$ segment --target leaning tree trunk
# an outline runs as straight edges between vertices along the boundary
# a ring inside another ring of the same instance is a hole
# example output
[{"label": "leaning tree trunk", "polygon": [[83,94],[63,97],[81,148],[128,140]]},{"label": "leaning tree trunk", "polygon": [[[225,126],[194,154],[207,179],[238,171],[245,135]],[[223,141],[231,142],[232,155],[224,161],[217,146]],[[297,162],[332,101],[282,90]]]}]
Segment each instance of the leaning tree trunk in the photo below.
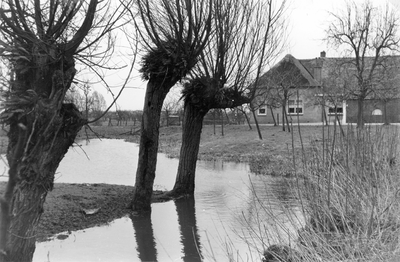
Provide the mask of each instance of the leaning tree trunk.
[{"label": "leaning tree trunk", "polygon": [[285,126],[286,125],[285,116],[286,109],[284,105],[282,105],[282,131],[286,131]]},{"label": "leaning tree trunk", "polygon": [[172,195],[184,195],[186,194],[193,195],[195,188],[195,176],[196,166],[199,149],[204,116],[208,113],[208,109],[204,109],[185,101],[182,134],[182,143],[180,152],[180,156],[176,181],[173,190],[169,193]]},{"label": "leaning tree trunk", "polygon": [[147,85],[147,87],[141,124],[141,133],[139,149],[138,165],[136,175],[134,194],[131,204],[133,210],[151,210],[151,200],[155,175],[157,160],[159,137],[160,118],[163,102],[167,94],[176,81],[166,81],[163,79],[150,79]]},{"label": "leaning tree trunk", "polygon": [[252,131],[252,128],[249,117],[245,111],[243,110],[244,111],[241,110],[244,115],[250,131],[251,129]]},{"label": "leaning tree trunk", "polygon": [[201,79],[195,79],[191,82],[185,85],[182,94],[184,98],[184,117],[182,133],[182,142],[177,177],[173,190],[167,193],[167,195],[174,196],[193,195],[195,188],[195,175],[197,160],[200,144],[202,126],[204,117],[210,109],[218,109],[233,108],[251,102],[248,98],[243,96],[241,92],[227,92],[225,89],[223,95],[221,95],[221,90],[212,85],[209,80],[200,78]]},{"label": "leaning tree trunk", "polygon": [[255,109],[251,109],[251,111],[253,115],[254,120],[256,127],[259,139],[261,140],[263,139],[262,135],[258,121],[258,120],[255,113]]},{"label": "leaning tree trunk", "polygon": [[52,190],[54,182],[54,176],[60,162],[74,141],[78,132],[84,124],[84,120],[76,107],[71,104],[63,104],[60,110],[49,110],[52,105],[45,105],[39,101],[36,108],[36,118],[27,116],[18,123],[16,121],[10,125],[10,130],[8,134],[9,142],[7,156],[10,166],[10,178],[8,188],[13,193],[9,203],[2,203],[2,212],[4,207],[8,207],[9,217],[2,216],[2,225],[5,221],[9,226],[9,237],[5,239],[7,244],[5,261],[31,261],[35,250],[36,230],[40,217],[43,212],[43,206],[47,193]]}]

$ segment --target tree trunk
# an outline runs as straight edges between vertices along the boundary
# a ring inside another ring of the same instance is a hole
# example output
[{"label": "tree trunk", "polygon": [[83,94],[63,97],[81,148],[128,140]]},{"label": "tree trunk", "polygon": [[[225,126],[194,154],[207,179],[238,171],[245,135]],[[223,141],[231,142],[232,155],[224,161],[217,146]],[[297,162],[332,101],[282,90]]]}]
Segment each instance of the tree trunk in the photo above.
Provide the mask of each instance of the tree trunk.
[{"label": "tree trunk", "polygon": [[220,110],[219,113],[220,111],[221,121],[221,136],[224,136],[224,116],[221,108]]},{"label": "tree trunk", "polygon": [[[52,190],[54,182],[54,175],[62,159],[74,141],[77,134],[83,125],[84,121],[79,112],[75,107],[70,104],[64,104],[61,109],[55,117],[54,111],[44,108],[40,113],[42,119],[34,123],[32,118],[25,121],[29,138],[28,145],[26,145],[27,140],[23,142],[24,150],[24,156],[18,159],[14,159],[14,154],[21,145],[17,136],[21,127],[16,123],[10,125],[10,130],[8,134],[9,140],[9,144],[7,152],[7,156],[10,166],[10,172],[18,169],[17,173],[18,178],[14,186],[12,197],[8,210],[12,216],[9,228],[10,232],[6,248],[6,257],[3,261],[31,261],[35,250],[36,232],[36,228],[43,210],[43,206],[48,191]],[[2,225],[4,222],[4,218],[2,218]],[[5,203],[1,203],[3,208]]]},{"label": "tree trunk", "polygon": [[231,123],[231,121],[227,112],[226,113],[226,109],[224,109],[224,112],[227,120],[227,124],[230,125]]},{"label": "tree trunk", "polygon": [[167,82],[162,80],[156,79],[154,80],[150,79],[147,85],[147,87],[141,124],[141,133],[139,149],[138,165],[136,175],[134,194],[131,204],[132,210],[150,210],[151,206],[151,200],[155,175],[157,160],[159,137],[160,118],[163,102],[170,89],[176,81]]},{"label": "tree trunk", "polygon": [[253,109],[251,109],[254,119],[255,123],[259,138],[261,140],[263,139],[262,136],[259,125],[255,112],[255,110]]},{"label": "tree trunk", "polygon": [[216,116],[215,115],[216,109],[214,109],[213,112],[213,134],[216,135]]},{"label": "tree trunk", "polygon": [[363,98],[359,98],[357,104],[358,108],[357,115],[357,127],[362,128],[364,125],[364,100]]},{"label": "tree trunk", "polygon": [[246,119],[247,125],[248,123],[249,130],[252,130],[252,126],[251,125],[250,120],[246,112],[243,111],[243,113]]},{"label": "tree trunk", "polygon": [[234,108],[250,101],[245,97],[241,96],[241,93],[234,93],[229,96],[226,96],[222,101],[218,95],[209,96],[213,91],[217,90],[213,85],[208,86],[201,80],[197,79],[185,86],[184,97],[184,113],[182,133],[182,142],[177,177],[173,190],[166,195],[176,196],[183,195],[193,195],[195,188],[195,175],[197,159],[200,145],[201,133],[204,117],[211,108],[217,109]]},{"label": "tree trunk", "polygon": [[338,123],[342,136],[345,137],[345,133],[342,126],[341,122],[337,113],[338,112],[335,112],[335,116],[336,120]]},{"label": "tree trunk", "polygon": [[284,104],[282,107],[282,131],[285,131],[285,125],[286,123],[285,118],[285,114],[286,110]]},{"label": "tree trunk", "polygon": [[289,122],[288,115],[285,109],[284,113],[286,121],[286,125],[287,125],[288,132],[291,132],[291,130]]},{"label": "tree trunk", "polygon": [[174,187],[170,194],[175,195],[184,195],[186,194],[193,195],[195,188],[195,176],[196,166],[199,148],[204,117],[208,111],[208,109],[202,109],[194,105],[189,102],[185,102],[182,132],[182,142],[177,175]]},{"label": "tree trunk", "polygon": [[274,126],[277,126],[277,124],[274,114],[272,106],[269,107],[272,118],[273,118]]},{"label": "tree trunk", "polygon": [[384,125],[388,125],[391,123],[388,121],[387,112],[387,102],[389,101],[385,100],[384,101],[384,122],[383,120],[384,124]]},{"label": "tree trunk", "polygon": [[251,125],[250,120],[246,112],[244,111],[246,110],[240,109],[238,108],[239,111],[243,113],[244,116],[249,127],[249,130],[252,130],[252,126]]},{"label": "tree trunk", "polygon": [[[35,250],[36,234],[36,230],[40,217],[43,212],[43,205],[48,191],[51,191],[52,185],[46,188],[41,185],[31,185],[24,183],[16,185],[15,190],[15,194],[12,203],[11,214],[15,213],[16,214],[10,226],[10,237],[7,248],[7,257],[5,261],[32,261],[33,255]],[[48,171],[49,174],[52,171]],[[25,237],[18,237],[23,236]]]},{"label": "tree trunk", "polygon": [[329,124],[325,108],[325,105],[322,110],[322,114],[323,124],[324,125],[328,126]]}]

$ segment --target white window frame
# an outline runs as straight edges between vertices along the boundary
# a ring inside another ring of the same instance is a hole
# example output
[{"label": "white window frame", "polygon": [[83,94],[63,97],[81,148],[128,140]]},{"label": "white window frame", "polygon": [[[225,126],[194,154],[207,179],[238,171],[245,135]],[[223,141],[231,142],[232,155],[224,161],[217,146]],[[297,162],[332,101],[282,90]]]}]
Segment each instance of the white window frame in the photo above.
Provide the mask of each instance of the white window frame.
[{"label": "white window frame", "polygon": [[343,105],[343,103],[337,104],[335,108],[335,105],[333,103],[327,102],[328,112],[328,116],[333,116],[337,115],[339,116],[343,115],[344,110]]},{"label": "white window frame", "polygon": [[[262,116],[266,116],[267,114],[267,106],[263,105],[265,106],[260,106],[257,111],[257,115]],[[263,108],[264,112],[265,113],[261,113],[260,110],[262,110]]]},{"label": "white window frame", "polygon": [[[304,113],[303,100],[301,99],[289,99],[287,103],[287,111],[288,115],[303,115]],[[292,108],[293,110],[293,112],[289,112],[291,111]],[[298,112],[299,111],[301,112]]]},{"label": "white window frame", "polygon": [[374,116],[382,116],[383,115],[383,111],[381,109],[377,108],[373,110],[371,114]]}]

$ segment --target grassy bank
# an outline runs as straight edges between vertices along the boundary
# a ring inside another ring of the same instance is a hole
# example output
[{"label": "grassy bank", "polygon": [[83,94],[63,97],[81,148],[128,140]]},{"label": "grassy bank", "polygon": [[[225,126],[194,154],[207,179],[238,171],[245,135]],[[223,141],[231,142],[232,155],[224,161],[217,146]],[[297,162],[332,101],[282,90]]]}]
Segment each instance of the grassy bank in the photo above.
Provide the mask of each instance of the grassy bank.
[{"label": "grassy bank", "polygon": [[[202,133],[199,156],[201,160],[221,159],[229,161],[248,161],[252,155],[266,152],[277,153],[287,152],[287,149],[291,147],[292,133],[281,131],[282,127],[266,126],[261,126],[261,132],[264,140],[259,139],[256,129],[249,130],[248,125],[228,125],[224,126],[223,134],[220,126],[216,127],[215,134],[213,125],[204,125]],[[130,142],[138,142],[139,137],[137,133],[138,127],[134,128],[127,126],[92,126],[94,133],[89,130],[85,133],[83,129],[79,135],[79,139],[90,138],[96,138],[96,133],[100,137],[124,139]],[[179,157],[179,153],[181,141],[182,131],[180,126],[160,127],[160,144],[159,151],[165,153],[171,157]],[[318,126],[303,126],[302,131],[305,138],[317,139],[322,127]],[[296,148],[300,146],[299,135],[297,131],[297,127],[294,127],[294,139]]]}]

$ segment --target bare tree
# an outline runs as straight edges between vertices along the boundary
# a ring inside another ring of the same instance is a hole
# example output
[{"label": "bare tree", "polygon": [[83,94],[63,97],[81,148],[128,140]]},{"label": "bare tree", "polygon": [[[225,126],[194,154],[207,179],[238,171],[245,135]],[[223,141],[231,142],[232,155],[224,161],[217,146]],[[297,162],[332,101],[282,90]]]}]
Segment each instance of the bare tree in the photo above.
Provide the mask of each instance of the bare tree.
[{"label": "bare tree", "polygon": [[195,187],[195,171],[204,117],[210,109],[219,109],[232,108],[251,102],[247,89],[259,69],[264,67],[268,60],[279,51],[281,31],[281,25],[285,5],[285,1],[278,3],[274,1],[240,0],[215,0],[213,8],[214,17],[213,22],[214,33],[209,43],[202,53],[190,80],[185,83],[182,93],[184,102],[184,111],[182,135],[182,142],[177,177],[173,190],[167,194],[174,195],[193,194]]},{"label": "bare tree", "polygon": [[91,107],[92,112],[103,112],[106,108],[106,102],[103,95],[97,91],[94,91],[92,94],[93,104],[92,109]]},{"label": "bare tree", "polygon": [[90,109],[93,105],[93,100],[90,94],[91,92],[91,87],[88,83],[84,83],[81,88],[83,92],[84,104],[84,110],[86,119],[90,118],[89,117],[89,111]]},{"label": "bare tree", "polygon": [[[312,95],[316,105],[321,106],[322,110],[322,122],[325,122],[325,125],[329,125],[328,115],[333,115],[335,119],[335,123],[339,123],[342,134],[344,135],[344,131],[340,123],[339,115],[343,115],[343,102],[347,100],[350,96],[347,91],[347,86],[352,85],[352,70],[347,67],[349,58],[339,58],[335,59],[329,59],[329,61],[325,61],[327,70],[326,71],[326,76],[321,79],[321,88],[315,89]],[[326,113],[328,108],[328,114]]]},{"label": "bare tree", "polygon": [[107,105],[103,95],[97,91],[91,91],[91,87],[88,82],[86,82],[78,88],[76,85],[72,85],[70,89],[67,92],[65,96],[64,102],[69,103],[73,103],[77,108],[80,112],[85,112],[85,116],[88,120],[89,116],[95,117],[102,113],[106,110]]},{"label": "bare tree", "polygon": [[[74,104],[63,103],[67,91],[70,87],[76,74],[75,59],[88,63],[94,59],[94,51],[101,47],[97,43],[114,28],[121,12],[108,6],[107,2],[92,1],[54,0],[42,2],[33,0],[29,1],[8,0],[2,2],[0,9],[0,56],[10,70],[7,86],[3,88],[5,100],[2,119],[9,127],[7,157],[9,165],[9,178],[4,196],[1,198],[0,233],[0,261],[31,261],[35,248],[36,227],[43,211],[43,205],[47,194],[53,187],[55,171],[68,149],[73,143],[77,133],[86,122]],[[103,48],[102,55],[106,56],[111,49]],[[116,11],[104,15],[106,9]],[[87,37],[90,31],[92,37]]]},{"label": "bare tree", "polygon": [[394,11],[390,9],[388,4],[384,8],[374,7],[370,1],[366,1],[360,5],[353,2],[348,2],[345,10],[341,13],[331,13],[333,20],[326,32],[327,36],[326,40],[334,46],[343,50],[346,56],[353,57],[347,62],[351,65],[346,68],[351,68],[353,78],[355,79],[354,84],[347,86],[347,95],[358,100],[357,123],[358,128],[364,126],[364,103],[365,99],[371,96],[376,88],[377,79],[381,73],[379,68],[384,67],[385,61],[391,53],[398,50],[400,38],[398,37],[399,20]]},{"label": "bare tree", "polygon": [[278,3],[277,11],[274,11],[275,1],[269,0],[267,2],[268,18],[267,29],[262,40],[261,52],[256,75],[254,81],[250,87],[250,98],[251,102],[249,103],[250,111],[252,112],[256,126],[257,131],[260,139],[262,139],[262,135],[260,129],[255,113],[254,102],[257,101],[257,97],[261,91],[263,94],[263,88],[259,88],[259,81],[261,73],[264,69],[265,65],[274,60],[282,51],[285,46],[285,35],[286,25],[281,21],[283,20],[284,8],[286,5],[286,1],[284,1],[279,5]]},{"label": "bare tree", "polygon": [[84,100],[85,102],[85,100],[77,85],[74,84],[73,83],[66,93],[64,101],[66,103],[71,103],[75,104],[75,105],[80,112],[84,112],[85,108]]},{"label": "bare tree", "polygon": [[150,210],[151,199],[155,174],[158,148],[160,117],[163,102],[169,90],[189,72],[196,65],[198,56],[207,42],[211,31],[211,0],[192,1],[188,0],[138,0],[137,5],[138,17],[132,11],[131,15],[135,25],[141,33],[141,39],[145,53],[142,60],[142,66],[140,70],[144,79],[148,80],[141,124],[141,135],[139,149],[139,154],[134,193],[131,205],[133,210]]}]

